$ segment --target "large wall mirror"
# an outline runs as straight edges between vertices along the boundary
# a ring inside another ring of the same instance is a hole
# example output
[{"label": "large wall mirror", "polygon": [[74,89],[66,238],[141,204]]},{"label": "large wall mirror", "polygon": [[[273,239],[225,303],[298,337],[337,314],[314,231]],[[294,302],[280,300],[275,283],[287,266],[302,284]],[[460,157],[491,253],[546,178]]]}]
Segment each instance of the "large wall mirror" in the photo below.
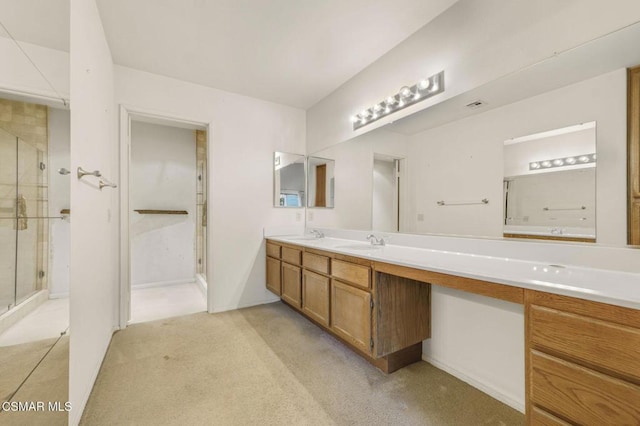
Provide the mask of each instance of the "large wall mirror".
[{"label": "large wall mirror", "polygon": [[306,182],[305,159],[304,155],[286,153],[282,152],[275,152],[273,161],[274,167],[273,191],[274,197],[274,207],[293,208],[300,208],[305,206],[306,198],[305,194]]},{"label": "large wall mirror", "polygon": [[[627,88],[626,68],[640,64],[640,24],[635,24],[560,54],[405,118],[311,154],[315,157],[335,159],[335,209],[308,219],[306,226],[408,233],[500,238],[505,236],[559,239],[621,246],[626,245]],[[392,188],[398,195],[382,199],[397,218],[390,217],[394,227],[382,226],[377,218],[381,198],[376,193],[374,173],[380,173],[381,159],[397,160]],[[474,99],[482,99],[485,105],[472,110],[464,106]]]},{"label": "large wall mirror", "polygon": [[[69,6],[67,0],[52,2],[51,7],[34,8],[34,2],[14,2],[1,19],[0,48],[5,66],[3,86],[0,90],[0,401],[40,401],[65,403],[68,399],[70,220],[70,113],[68,105],[69,19]],[[67,412],[4,412],[0,416],[6,424],[67,424]],[[57,22],[43,29],[41,22]]]},{"label": "large wall mirror", "polygon": [[596,127],[596,122],[591,122],[512,139],[505,142],[504,151],[504,236],[515,238],[535,238],[590,242],[596,242]]}]

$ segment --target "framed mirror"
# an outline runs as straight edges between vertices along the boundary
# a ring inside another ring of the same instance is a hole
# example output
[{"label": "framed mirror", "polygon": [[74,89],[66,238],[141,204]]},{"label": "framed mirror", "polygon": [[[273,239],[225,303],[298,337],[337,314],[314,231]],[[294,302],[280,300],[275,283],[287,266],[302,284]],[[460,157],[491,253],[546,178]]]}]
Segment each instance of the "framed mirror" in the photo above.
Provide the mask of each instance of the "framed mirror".
[{"label": "framed mirror", "polygon": [[308,157],[308,199],[307,206],[315,208],[333,208],[335,204],[335,160],[317,157]]},{"label": "framed mirror", "polygon": [[588,242],[596,242],[596,122],[590,122],[507,140],[504,144],[504,237],[515,238],[543,239]]},{"label": "framed mirror", "polygon": [[306,199],[305,196],[306,180],[305,159],[304,155],[279,152],[274,152],[274,158],[273,162],[274,168],[273,190],[274,198],[274,207],[291,208],[301,208],[305,206]]}]

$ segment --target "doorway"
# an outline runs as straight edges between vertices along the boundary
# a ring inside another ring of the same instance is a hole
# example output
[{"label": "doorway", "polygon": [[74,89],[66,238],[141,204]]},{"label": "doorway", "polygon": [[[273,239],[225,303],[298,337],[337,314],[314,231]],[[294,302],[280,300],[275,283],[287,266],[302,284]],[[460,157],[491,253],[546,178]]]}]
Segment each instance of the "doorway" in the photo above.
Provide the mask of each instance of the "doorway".
[{"label": "doorway", "polygon": [[122,265],[121,328],[131,323],[136,323],[206,311],[208,297],[207,274],[208,126],[182,120],[166,119],[128,111],[123,108],[123,117],[128,125],[126,137],[127,148],[121,179],[128,184],[122,190],[122,216],[121,243],[123,250]]},{"label": "doorway", "polygon": [[402,159],[395,158],[379,154],[374,154],[373,166],[372,217],[372,229],[377,231],[396,232],[400,231],[401,206],[400,197],[400,192]]}]

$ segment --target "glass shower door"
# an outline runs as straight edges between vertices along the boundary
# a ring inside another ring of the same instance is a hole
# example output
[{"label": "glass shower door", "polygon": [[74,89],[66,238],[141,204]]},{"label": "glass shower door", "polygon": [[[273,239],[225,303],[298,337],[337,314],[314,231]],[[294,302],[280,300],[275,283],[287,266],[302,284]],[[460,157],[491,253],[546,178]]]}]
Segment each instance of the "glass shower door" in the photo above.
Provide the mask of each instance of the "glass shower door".
[{"label": "glass shower door", "polygon": [[16,214],[16,200],[17,186],[16,182],[17,166],[17,138],[0,128],[0,315],[9,310],[15,303],[15,284],[17,239],[16,228],[17,223]]},{"label": "glass shower door", "polygon": [[43,288],[42,283],[44,276],[44,258],[43,253],[48,253],[47,248],[43,246],[49,238],[45,233],[47,217],[46,171],[46,165],[43,153],[34,146],[18,138],[17,159],[17,196],[16,200],[17,212],[17,251],[16,274],[16,305]]}]

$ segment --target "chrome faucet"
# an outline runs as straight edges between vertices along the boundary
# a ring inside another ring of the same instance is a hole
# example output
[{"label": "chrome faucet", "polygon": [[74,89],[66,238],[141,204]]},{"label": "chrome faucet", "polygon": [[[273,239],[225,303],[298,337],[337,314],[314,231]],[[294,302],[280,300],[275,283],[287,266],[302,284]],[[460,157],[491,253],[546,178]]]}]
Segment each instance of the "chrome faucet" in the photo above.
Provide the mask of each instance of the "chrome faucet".
[{"label": "chrome faucet", "polygon": [[378,238],[373,234],[369,234],[366,238],[371,241],[371,244],[374,245],[383,246],[385,245],[385,241],[383,237]]},{"label": "chrome faucet", "polygon": [[324,233],[316,229],[314,229],[309,232],[312,234],[317,238],[324,238]]}]

